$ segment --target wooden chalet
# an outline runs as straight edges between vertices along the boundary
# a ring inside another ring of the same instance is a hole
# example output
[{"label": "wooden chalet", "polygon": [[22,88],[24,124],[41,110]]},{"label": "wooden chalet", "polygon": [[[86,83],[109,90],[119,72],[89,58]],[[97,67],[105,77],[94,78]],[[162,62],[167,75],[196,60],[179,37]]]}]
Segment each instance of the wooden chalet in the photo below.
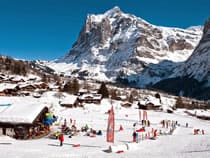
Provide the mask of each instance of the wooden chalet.
[{"label": "wooden chalet", "polygon": [[81,105],[78,100],[78,97],[76,96],[69,96],[71,97],[67,97],[60,101],[60,104],[61,106],[71,108],[81,106]]},{"label": "wooden chalet", "polygon": [[10,136],[17,139],[26,139],[38,137],[42,135],[47,134],[49,131],[49,125],[45,125],[43,122],[45,115],[48,111],[48,107],[43,105],[19,104],[14,104],[10,105],[6,108],[4,110],[0,111],[0,135],[5,135]]},{"label": "wooden chalet", "polygon": [[91,103],[100,104],[102,99],[102,95],[100,94],[86,93],[88,94],[84,94],[78,97],[78,101],[81,103]]},{"label": "wooden chalet", "polygon": [[43,82],[41,83],[33,85],[38,89],[49,89],[49,88],[48,84],[47,84]]},{"label": "wooden chalet", "polygon": [[26,91],[33,92],[36,88],[37,87],[31,84],[26,84],[24,85],[19,85],[20,90],[22,91]]},{"label": "wooden chalet", "polygon": [[138,107],[139,109],[152,110],[160,110],[161,106],[160,100],[158,98],[152,97],[151,96],[144,99],[145,100],[140,100],[138,103]]},{"label": "wooden chalet", "polygon": [[17,95],[17,90],[18,92],[19,88],[16,84],[2,83],[0,85],[0,96],[13,96]]}]

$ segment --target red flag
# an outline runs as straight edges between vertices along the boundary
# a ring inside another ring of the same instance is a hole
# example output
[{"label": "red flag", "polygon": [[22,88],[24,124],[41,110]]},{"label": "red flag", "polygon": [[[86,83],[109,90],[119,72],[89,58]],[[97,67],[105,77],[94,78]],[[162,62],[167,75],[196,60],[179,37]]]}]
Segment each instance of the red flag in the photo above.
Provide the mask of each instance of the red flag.
[{"label": "red flag", "polygon": [[114,113],[113,106],[112,106],[109,112],[108,124],[107,129],[107,142],[114,142],[114,126],[115,128],[114,121]]},{"label": "red flag", "polygon": [[147,111],[145,109],[143,112],[143,120],[148,120],[147,113]]}]

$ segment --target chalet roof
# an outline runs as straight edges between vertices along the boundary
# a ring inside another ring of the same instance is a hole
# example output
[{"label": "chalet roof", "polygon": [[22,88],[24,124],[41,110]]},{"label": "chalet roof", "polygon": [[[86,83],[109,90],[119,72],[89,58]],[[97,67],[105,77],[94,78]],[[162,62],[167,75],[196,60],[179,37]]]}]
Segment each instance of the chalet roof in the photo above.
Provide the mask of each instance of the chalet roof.
[{"label": "chalet roof", "polygon": [[44,108],[46,108],[48,107],[42,104],[29,104],[23,103],[25,104],[17,103],[17,104],[13,104],[4,110],[0,112],[0,122],[3,123],[17,124],[19,123],[32,124],[33,122],[37,117],[40,113],[41,112],[42,112]]},{"label": "chalet roof", "polygon": [[77,96],[72,95],[70,96],[65,97],[63,100],[61,100],[60,104],[74,104],[77,99]]},{"label": "chalet roof", "polygon": [[87,93],[88,94],[84,94],[80,96],[79,95],[79,99],[84,100],[87,98],[90,98],[98,100],[102,99],[102,95],[101,94],[97,94]]},{"label": "chalet roof", "polygon": [[0,91],[4,91],[6,89],[15,89],[15,88],[17,85],[16,84],[4,83],[0,83]]},{"label": "chalet roof", "polygon": [[161,104],[159,99],[155,97],[149,96],[143,100],[140,101],[141,106],[142,105],[146,105],[150,103],[151,103],[155,106],[160,106]]},{"label": "chalet roof", "polygon": [[127,96],[125,95],[120,95],[119,98],[123,100],[127,99]]},{"label": "chalet roof", "polygon": [[30,87],[36,88],[35,85],[29,83],[26,83],[22,84],[18,84],[19,88],[23,88]]}]

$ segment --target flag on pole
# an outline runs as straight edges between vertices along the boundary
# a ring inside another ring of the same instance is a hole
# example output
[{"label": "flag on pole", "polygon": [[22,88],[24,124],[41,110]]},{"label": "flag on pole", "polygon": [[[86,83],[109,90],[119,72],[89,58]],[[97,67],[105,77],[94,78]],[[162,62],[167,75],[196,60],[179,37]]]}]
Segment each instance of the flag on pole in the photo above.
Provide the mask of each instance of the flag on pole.
[{"label": "flag on pole", "polygon": [[148,120],[147,115],[147,111],[145,109],[145,120]]},{"label": "flag on pole", "polygon": [[113,106],[112,106],[109,112],[108,124],[107,129],[107,142],[112,142],[113,144],[114,140],[114,126],[115,128],[114,119],[114,113]]},{"label": "flag on pole", "polygon": [[143,110],[143,120],[145,120],[145,110]]},{"label": "flag on pole", "polygon": [[142,121],[141,116],[141,110],[139,110],[139,121],[141,122]]},{"label": "flag on pole", "polygon": [[143,120],[148,120],[147,113],[147,111],[145,109],[143,112]]}]

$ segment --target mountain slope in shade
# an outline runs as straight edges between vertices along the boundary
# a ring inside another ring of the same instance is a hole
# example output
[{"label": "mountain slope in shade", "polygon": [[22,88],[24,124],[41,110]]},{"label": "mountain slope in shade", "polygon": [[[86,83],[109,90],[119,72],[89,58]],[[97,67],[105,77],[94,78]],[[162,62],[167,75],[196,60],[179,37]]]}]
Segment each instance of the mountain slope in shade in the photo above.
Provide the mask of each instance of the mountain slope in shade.
[{"label": "mountain slope in shade", "polygon": [[47,63],[48,66],[54,69],[59,73],[64,73],[68,75],[72,75],[99,80],[115,81],[116,80],[124,80],[127,82],[132,82],[140,87],[144,87],[148,85],[153,84],[171,75],[174,69],[189,57],[199,41],[202,34],[201,27],[194,27],[186,29],[170,28],[153,25],[142,19],[130,14],[125,14],[117,7],[116,7],[102,14],[96,15],[88,15],[84,25],[77,40],[68,54],[64,58],[57,60],[57,63]]},{"label": "mountain slope in shade", "polygon": [[188,59],[181,67],[182,68],[177,69],[177,72],[173,75],[180,76],[189,76],[200,81],[208,81],[208,86],[210,86],[210,17],[206,22],[204,27],[203,34],[203,35],[199,43],[192,54]]},{"label": "mountain slope in shade", "polygon": [[200,99],[202,99],[209,100],[210,96],[210,19],[208,19],[205,24],[203,31],[203,35],[199,43],[195,49],[192,54],[185,62],[175,69],[175,72],[168,79],[160,81],[161,82],[156,83],[153,87],[154,88],[160,89],[177,95],[181,95],[193,97]]}]

